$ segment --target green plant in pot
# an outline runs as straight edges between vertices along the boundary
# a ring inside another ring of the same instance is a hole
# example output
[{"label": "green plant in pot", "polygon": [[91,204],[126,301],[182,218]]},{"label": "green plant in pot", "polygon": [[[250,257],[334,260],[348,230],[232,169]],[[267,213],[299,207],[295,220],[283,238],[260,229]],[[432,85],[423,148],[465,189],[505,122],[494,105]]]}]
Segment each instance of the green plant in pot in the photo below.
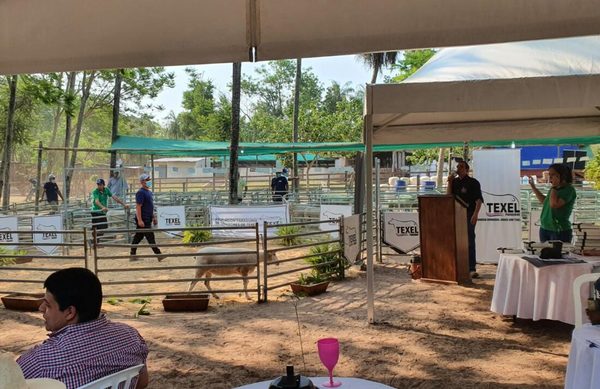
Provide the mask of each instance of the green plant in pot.
[{"label": "green plant in pot", "polygon": [[186,230],[183,234],[182,243],[199,243],[209,241],[212,237],[212,233],[208,230]]},{"label": "green plant in pot", "polygon": [[311,247],[309,252],[310,257],[306,258],[306,262],[315,266],[315,270],[322,275],[326,275],[329,278],[341,279],[343,276],[342,271],[343,268],[340,262],[340,248],[338,243],[332,244],[326,243]]},{"label": "green plant in pot", "polygon": [[297,282],[291,283],[290,285],[293,293],[297,295],[313,296],[325,292],[329,284],[329,280],[324,276],[317,270],[313,269],[309,274],[301,273]]}]

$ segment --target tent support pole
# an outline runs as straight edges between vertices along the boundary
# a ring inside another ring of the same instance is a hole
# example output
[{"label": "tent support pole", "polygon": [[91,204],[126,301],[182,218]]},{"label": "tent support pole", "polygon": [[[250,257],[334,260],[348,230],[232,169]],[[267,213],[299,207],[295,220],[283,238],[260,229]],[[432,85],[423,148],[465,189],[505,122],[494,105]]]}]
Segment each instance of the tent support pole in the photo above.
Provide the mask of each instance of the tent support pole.
[{"label": "tent support pole", "polygon": [[[365,132],[366,154],[364,163],[365,167],[365,189],[366,213],[366,238],[367,260],[367,307],[368,321],[371,325],[375,322],[374,311],[374,286],[373,239],[373,193],[372,189],[373,171],[373,138],[372,115],[368,114],[365,117]],[[370,91],[367,87],[367,93]]]}]

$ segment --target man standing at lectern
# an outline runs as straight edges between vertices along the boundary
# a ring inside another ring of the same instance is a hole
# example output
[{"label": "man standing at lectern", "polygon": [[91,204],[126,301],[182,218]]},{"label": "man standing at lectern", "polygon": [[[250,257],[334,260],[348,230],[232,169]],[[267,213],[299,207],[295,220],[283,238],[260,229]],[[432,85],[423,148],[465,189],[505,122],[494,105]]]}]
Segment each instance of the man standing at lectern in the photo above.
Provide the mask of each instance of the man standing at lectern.
[{"label": "man standing at lectern", "polygon": [[462,160],[458,162],[456,174],[450,174],[448,178],[447,194],[452,194],[467,204],[467,218],[468,238],[469,260],[469,269],[471,278],[476,278],[480,276],[476,271],[476,257],[475,234],[475,228],[478,218],[480,208],[483,202],[483,198],[479,181],[469,176],[469,166],[467,162]]}]

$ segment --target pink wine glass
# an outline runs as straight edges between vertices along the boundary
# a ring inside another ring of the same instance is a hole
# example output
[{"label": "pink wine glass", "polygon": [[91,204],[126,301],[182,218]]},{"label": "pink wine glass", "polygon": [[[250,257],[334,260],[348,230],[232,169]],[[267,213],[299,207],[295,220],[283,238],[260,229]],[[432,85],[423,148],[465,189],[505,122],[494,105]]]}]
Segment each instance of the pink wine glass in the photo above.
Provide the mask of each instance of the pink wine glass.
[{"label": "pink wine glass", "polygon": [[335,338],[325,338],[323,339],[319,339],[317,342],[319,357],[324,366],[328,369],[329,375],[329,382],[322,385],[325,387],[339,387],[342,383],[333,381],[333,370],[336,365],[338,361],[339,355],[339,341]]}]

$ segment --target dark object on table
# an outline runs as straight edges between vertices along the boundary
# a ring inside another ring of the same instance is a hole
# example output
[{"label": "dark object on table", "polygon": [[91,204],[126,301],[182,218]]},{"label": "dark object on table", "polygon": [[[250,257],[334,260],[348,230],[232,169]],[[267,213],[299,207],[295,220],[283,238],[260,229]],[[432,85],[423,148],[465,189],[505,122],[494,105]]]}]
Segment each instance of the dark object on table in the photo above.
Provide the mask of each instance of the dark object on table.
[{"label": "dark object on table", "polygon": [[558,259],[562,258],[562,242],[560,241],[552,241],[553,246],[552,248],[546,247],[548,248],[543,248],[540,253],[540,258],[545,259]]},{"label": "dark object on table", "polygon": [[206,311],[208,307],[210,295],[206,294],[190,293],[189,294],[177,295],[166,295],[162,301],[163,307],[165,311]]},{"label": "dark object on table", "polygon": [[42,303],[44,295],[43,294],[27,295],[12,294],[1,298],[2,302],[6,309],[16,310],[21,311],[38,311],[40,306]]},{"label": "dark object on table", "polygon": [[300,375],[295,375],[293,366],[288,365],[286,368],[286,376],[282,376],[278,378],[271,382],[269,389],[318,389],[309,379]]}]

